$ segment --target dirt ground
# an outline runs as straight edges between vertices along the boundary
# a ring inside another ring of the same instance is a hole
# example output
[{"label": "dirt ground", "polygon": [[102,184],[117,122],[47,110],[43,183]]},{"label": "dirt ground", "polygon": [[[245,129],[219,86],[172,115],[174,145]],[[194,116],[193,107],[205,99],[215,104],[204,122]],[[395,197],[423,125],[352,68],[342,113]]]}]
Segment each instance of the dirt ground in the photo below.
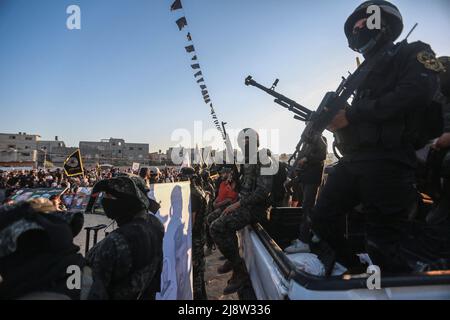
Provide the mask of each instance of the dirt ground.
[{"label": "dirt ground", "polygon": [[[84,225],[82,231],[74,239],[74,243],[80,247],[80,253],[84,255],[85,251],[86,234],[85,227],[89,227],[94,226],[101,224],[106,224],[108,227],[113,221],[103,215],[93,214],[84,214]],[[99,230],[97,237],[97,241],[101,241],[105,236],[105,230]],[[91,230],[90,243],[91,248],[93,244],[93,233]],[[109,226],[108,231],[111,232],[116,224]]]},{"label": "dirt ground", "polygon": [[229,278],[231,277],[231,273],[225,274],[217,274],[217,268],[222,265],[225,261],[218,259],[222,256],[218,250],[214,250],[212,254],[206,258],[205,282],[206,286],[207,295],[209,300],[238,300],[237,294],[223,295],[223,290],[225,287]]},{"label": "dirt ground", "polygon": [[[222,256],[218,250],[214,250],[212,254],[206,258],[206,264],[205,281],[208,299],[213,300],[238,300],[237,294],[228,295],[226,296],[222,294],[223,290],[226,285],[231,273],[221,275],[217,274],[217,268],[224,263],[219,258]],[[84,255],[85,250],[86,234],[84,227],[93,226],[100,224],[110,225],[112,221],[103,215],[91,214],[85,214],[85,220],[83,229],[80,233],[74,240],[76,245],[80,246],[80,252]],[[102,240],[105,236],[104,230],[100,230],[98,233],[98,241]],[[90,247],[93,243],[93,233],[91,233]],[[111,225],[107,230],[112,231],[115,225]]]}]

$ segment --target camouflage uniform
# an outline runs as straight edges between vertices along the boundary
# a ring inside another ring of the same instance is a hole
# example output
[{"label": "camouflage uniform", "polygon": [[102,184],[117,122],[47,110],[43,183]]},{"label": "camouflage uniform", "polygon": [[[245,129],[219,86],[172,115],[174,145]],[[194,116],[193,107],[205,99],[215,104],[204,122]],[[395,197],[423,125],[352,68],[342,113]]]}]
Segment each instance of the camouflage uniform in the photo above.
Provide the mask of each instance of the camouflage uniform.
[{"label": "camouflage uniform", "polygon": [[205,217],[207,201],[206,200],[206,196],[203,190],[192,181],[191,184],[191,210],[195,215],[192,232],[192,250],[193,272],[193,290],[194,300],[206,300],[207,298],[204,280],[205,264],[204,248],[205,242]]},{"label": "camouflage uniform", "polygon": [[206,246],[210,249],[212,249],[214,245],[214,242],[211,236],[210,231],[209,215],[214,211],[214,206],[215,192],[212,180],[208,177],[204,177],[203,184],[203,188],[206,194],[207,202],[206,207],[206,211],[205,215],[206,219],[205,224],[205,235],[206,241],[205,239]]},{"label": "camouflage uniform", "polygon": [[30,201],[19,203],[10,207],[5,206],[0,209],[0,299],[19,299],[23,298],[32,299],[71,299],[76,300],[80,299],[80,290],[67,288],[67,281],[70,275],[67,271],[68,266],[77,266],[82,270],[85,265],[85,260],[79,252],[79,247],[73,244],[73,239],[80,231],[83,225],[84,218],[82,213],[69,213],[59,212],[48,199],[34,199]]},{"label": "camouflage uniform", "polygon": [[94,281],[86,299],[154,299],[160,288],[160,280],[162,268],[163,256],[162,247],[163,243],[164,229],[158,218],[151,214],[147,213],[147,209],[153,212],[160,207],[157,203],[146,196],[148,191],[142,178],[132,175],[124,175],[101,181],[94,186],[90,202],[87,209],[88,212],[100,191],[112,195],[115,199],[103,197],[102,204],[107,216],[117,221],[119,228],[115,230],[91,249],[87,256],[88,265],[92,268]]},{"label": "camouflage uniform", "polygon": [[87,256],[88,265],[93,269],[94,281],[88,299],[112,299],[116,300],[133,299],[154,299],[156,294],[159,290],[163,256],[162,251],[162,240],[164,233],[163,227],[157,217],[146,213],[142,213],[137,215],[128,223],[115,230],[91,249]]},{"label": "camouflage uniform", "polygon": [[218,208],[208,213],[206,220],[206,223],[209,228],[214,221],[219,218],[222,213],[224,208]]},{"label": "camouflage uniform", "polygon": [[259,164],[243,164],[241,167],[241,188],[239,196],[240,200],[240,208],[233,212],[227,215],[221,215],[212,223],[210,228],[212,236],[217,246],[224,256],[234,267],[242,263],[239,253],[238,242],[236,231],[240,230],[250,224],[260,221],[265,218],[270,204],[269,200],[273,182],[273,175],[262,175],[261,170],[263,166]]}]

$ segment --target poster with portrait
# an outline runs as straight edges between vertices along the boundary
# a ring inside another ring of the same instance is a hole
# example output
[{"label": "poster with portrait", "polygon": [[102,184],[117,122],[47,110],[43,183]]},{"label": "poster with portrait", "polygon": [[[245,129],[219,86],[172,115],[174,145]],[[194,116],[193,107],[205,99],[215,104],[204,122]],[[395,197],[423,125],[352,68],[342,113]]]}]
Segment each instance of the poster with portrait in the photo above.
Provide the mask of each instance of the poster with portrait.
[{"label": "poster with portrait", "polygon": [[49,199],[51,196],[56,195],[60,195],[67,189],[63,188],[42,188],[30,189],[24,188],[26,189],[21,189],[16,191],[13,195],[9,197],[9,200],[15,203],[32,199],[39,198],[44,198]]},{"label": "poster with portrait", "polygon": [[76,193],[66,194],[62,196],[62,200],[66,207],[72,211],[84,211],[89,201],[92,190],[92,188],[90,187],[79,187]]},{"label": "poster with portrait", "polygon": [[177,183],[168,183],[151,185],[151,189],[148,196],[160,203],[161,207],[157,214],[164,226],[165,232],[163,244],[164,257],[163,268],[161,279],[161,292],[157,294],[157,300],[189,300],[193,298],[192,287],[192,242],[191,231],[190,186],[189,182],[181,182]]}]

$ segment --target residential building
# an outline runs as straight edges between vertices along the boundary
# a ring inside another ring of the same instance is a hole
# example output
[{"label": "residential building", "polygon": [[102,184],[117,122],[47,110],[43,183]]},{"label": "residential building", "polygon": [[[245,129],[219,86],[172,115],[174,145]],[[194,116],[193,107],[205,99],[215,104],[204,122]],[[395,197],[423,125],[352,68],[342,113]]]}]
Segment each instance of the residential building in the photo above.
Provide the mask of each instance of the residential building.
[{"label": "residential building", "polygon": [[111,139],[104,139],[98,142],[80,141],[79,145],[80,151],[85,162],[91,162],[108,163],[112,164],[116,163],[133,162],[145,163],[148,159],[149,149],[149,145],[142,143],[128,143],[123,139],[109,138]]}]

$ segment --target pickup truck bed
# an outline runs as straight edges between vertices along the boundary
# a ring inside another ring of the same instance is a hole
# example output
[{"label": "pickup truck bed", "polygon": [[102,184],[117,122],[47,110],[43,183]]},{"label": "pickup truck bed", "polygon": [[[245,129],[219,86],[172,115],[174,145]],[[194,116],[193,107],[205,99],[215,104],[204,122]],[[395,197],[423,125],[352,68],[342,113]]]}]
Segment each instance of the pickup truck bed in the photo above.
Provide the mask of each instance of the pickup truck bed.
[{"label": "pickup truck bed", "polygon": [[246,265],[250,275],[252,290],[245,290],[252,292],[257,299],[270,300],[280,300],[284,299],[299,300],[306,300],[313,299],[317,300],[334,299],[343,300],[352,299],[394,299],[398,300],[421,299],[450,299],[450,271],[389,276],[381,276],[381,290],[368,290],[365,277],[345,275],[325,278],[312,275],[300,270],[281,249],[289,243],[295,236],[301,214],[301,208],[275,208],[272,212],[272,217],[265,228],[259,223],[241,230],[240,239]]}]

